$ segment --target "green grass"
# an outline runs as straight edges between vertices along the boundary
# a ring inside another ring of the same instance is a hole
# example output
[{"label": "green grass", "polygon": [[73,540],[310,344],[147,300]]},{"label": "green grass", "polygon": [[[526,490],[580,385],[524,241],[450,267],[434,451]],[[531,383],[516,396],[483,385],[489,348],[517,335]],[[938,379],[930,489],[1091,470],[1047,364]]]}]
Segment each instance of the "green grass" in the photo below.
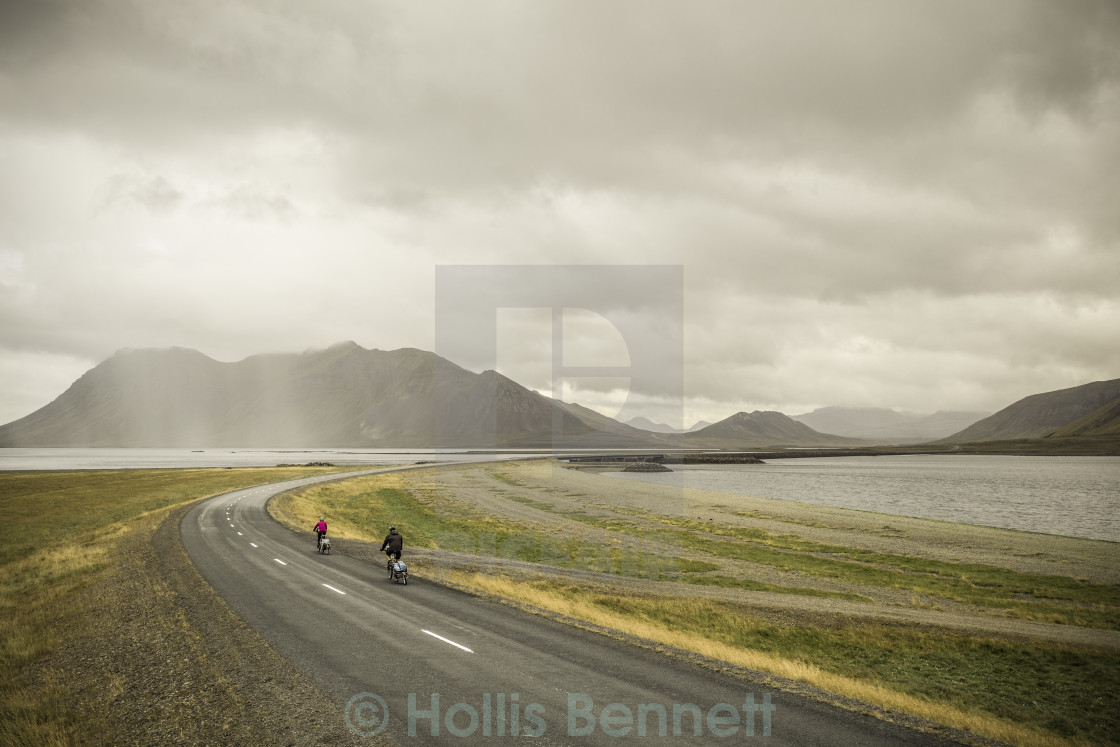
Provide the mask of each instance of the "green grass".
[{"label": "green grass", "polygon": [[[1084,650],[1062,645],[994,637],[975,636],[898,624],[844,621],[832,628],[774,625],[755,616],[749,607],[716,601],[692,600],[687,604],[666,606],[664,600],[612,594],[592,596],[594,604],[612,611],[685,630],[728,645],[809,661],[829,672],[860,680],[869,680],[924,699],[948,703],[962,710],[988,712],[1069,738],[1084,738],[1100,744],[1114,742],[1120,730],[1120,653],[1110,650]],[[551,583],[553,590],[587,596],[586,590]]]},{"label": "green grass", "polygon": [[[984,607],[1001,616],[1109,629],[1120,629],[1120,585],[1091,583],[1067,576],[1029,574],[989,565],[957,563],[810,541],[791,534],[658,515],[636,508],[604,507],[600,513],[558,508],[553,504],[521,495],[508,495],[510,499],[586,525],[679,548],[677,555],[695,560],[703,556],[756,563],[820,578],[908,592],[922,596]],[[677,580],[690,583],[762,590],[760,582],[688,575]],[[488,471],[491,478],[526,491],[533,487],[502,472]],[[769,585],[768,590],[784,593],[806,593],[799,587]],[[861,595],[836,593],[837,598],[867,600]]]},{"label": "green grass", "polygon": [[[685,534],[680,538],[685,548],[718,556],[769,565],[783,570],[796,571],[819,577],[901,590],[999,610],[1005,615],[1026,619],[1120,630],[1120,608],[1113,600],[1116,586],[1089,584],[1058,576],[1034,576],[989,566],[950,563],[902,556],[857,552],[850,553],[868,561],[862,563],[789,551],[752,543],[714,540],[697,534]],[[1033,602],[1017,598],[1022,595],[1033,597]],[[888,566],[872,565],[876,559]]]},{"label": "green grass", "polygon": [[867,597],[853,593],[837,592],[800,587],[789,587],[748,579],[742,579],[719,575],[705,575],[688,579],[689,583],[700,585],[768,592],[825,598],[830,598],[864,602],[870,601]]},{"label": "green grass", "polygon": [[627,575],[662,577],[680,574],[681,566],[677,559],[644,556],[609,545],[554,535],[541,526],[523,522],[495,519],[457,505],[450,509],[438,510],[432,504],[435,490],[422,491],[429,501],[421,501],[397,475],[386,475],[331,485],[314,487],[286,497],[272,508],[280,518],[295,526],[303,526],[311,515],[326,514],[336,535],[379,541],[381,528],[395,524],[409,546],[462,552],[481,556],[509,558],[561,567]]},{"label": "green grass", "polygon": [[1091,583],[1066,576],[1028,574],[990,565],[956,563],[815,542],[789,534],[781,534],[758,528],[738,527],[656,515],[637,509],[610,509],[642,522],[554,508],[539,501],[537,507],[595,527],[641,536],[652,536],[649,526],[674,528],[657,534],[659,541],[680,547],[682,553],[696,553],[760,564],[822,578],[899,590],[998,610],[999,614],[1024,619],[1120,630],[1120,585]]},{"label": "green grass", "polygon": [[[495,518],[452,501],[435,488],[413,485],[399,475],[388,474],[306,489],[273,502],[272,509],[279,519],[295,527],[309,526],[317,515],[327,515],[334,536],[378,541],[386,527],[393,523],[405,538],[406,546],[461,552],[480,556],[508,558],[566,568],[703,585],[732,585],[728,582],[697,575],[720,569],[718,564],[692,557],[685,550],[673,557],[663,553],[664,539],[675,539],[677,532],[660,530],[643,533],[633,522],[603,518],[577,512],[559,512],[589,524],[659,543],[648,553],[618,541],[583,540],[553,533],[547,526]],[[537,507],[552,506],[547,503],[511,496],[514,500]],[[793,594],[802,591],[770,584],[765,589]]]},{"label": "green grass", "polygon": [[487,472],[491,477],[512,487],[524,487],[524,484],[509,475],[505,473],[494,470],[488,470]]},{"label": "green grass", "polygon": [[57,472],[0,472],[0,513],[7,518],[0,526],[0,744],[67,744],[77,742],[79,733],[90,728],[89,722],[76,722],[64,681],[31,687],[20,679],[25,669],[73,638],[87,633],[87,612],[80,593],[90,585],[104,582],[111,571],[116,543],[128,537],[146,517],[157,518],[170,508],[203,497],[257,484],[338,470],[326,468],[251,469],[128,470]]}]

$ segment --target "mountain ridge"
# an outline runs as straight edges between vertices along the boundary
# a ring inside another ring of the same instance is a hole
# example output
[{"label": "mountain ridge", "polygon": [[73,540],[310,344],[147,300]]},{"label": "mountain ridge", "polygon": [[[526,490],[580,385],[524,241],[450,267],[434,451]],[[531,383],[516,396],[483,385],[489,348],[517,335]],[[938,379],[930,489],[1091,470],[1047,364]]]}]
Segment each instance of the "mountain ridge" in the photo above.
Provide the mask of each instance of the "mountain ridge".
[{"label": "mountain ridge", "polygon": [[[484,447],[701,449],[861,448],[901,442],[883,435],[883,419],[913,426],[912,416],[887,410],[826,408],[814,412],[836,418],[853,412],[865,418],[861,437],[817,429],[800,419],[772,411],[741,412],[688,432],[652,432],[608,417],[586,407],[545,397],[494,371],[471,372],[431,352],[413,348],[370,351],[349,340],[323,349],[253,355],[237,362],[220,362],[192,348],[122,349],[83,374],[47,406],[0,427],[0,446],[335,447]],[[921,442],[931,447],[968,442],[1020,442],[1077,443],[1091,449],[1093,439],[1120,439],[1120,378],[1027,397],[945,438]],[[971,413],[938,413],[926,419],[966,417]]]},{"label": "mountain ridge", "polygon": [[[1089,383],[1064,389],[1030,395],[977,422],[965,429],[935,442],[939,444],[1034,439],[1052,436],[1080,419],[1105,408],[1120,395],[1120,379]],[[1097,424],[1098,428],[1108,427],[1106,422]],[[1113,418],[1120,416],[1120,411],[1113,411]]]},{"label": "mountain ridge", "polygon": [[[0,446],[82,447],[87,446],[148,447],[448,447],[671,448],[740,446],[746,444],[767,448],[783,445],[824,446],[835,441],[778,413],[736,425],[736,416],[693,433],[655,434],[614,420],[576,403],[564,403],[536,393],[492,370],[473,373],[431,352],[409,347],[387,352],[345,341],[323,349],[253,355],[237,362],[221,362],[191,348],[123,349],[82,375],[47,406],[0,427]],[[720,442],[723,430],[731,441]]]}]

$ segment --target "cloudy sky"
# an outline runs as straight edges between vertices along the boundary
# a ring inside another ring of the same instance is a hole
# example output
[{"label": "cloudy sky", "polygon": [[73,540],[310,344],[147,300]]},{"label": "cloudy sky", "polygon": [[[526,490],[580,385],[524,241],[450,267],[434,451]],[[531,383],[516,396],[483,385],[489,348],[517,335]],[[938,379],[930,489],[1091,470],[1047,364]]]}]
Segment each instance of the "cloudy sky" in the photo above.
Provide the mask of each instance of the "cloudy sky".
[{"label": "cloudy sky", "polygon": [[[379,2],[278,0],[0,0],[0,423],[20,417],[51,401],[82,373],[120,348],[187,346],[228,362],[261,352],[300,351],[352,339],[367,348],[434,347],[436,268],[449,265],[678,265],[683,273],[684,409],[656,389],[631,392],[627,412],[681,424],[762,408],[796,414],[827,405],[994,411],[1026,395],[1120,376],[1120,7],[1110,0],[722,2]],[[498,363],[524,385],[548,389],[551,317],[529,310],[503,312]],[[565,350],[625,365],[627,350],[609,324],[574,309],[565,313]],[[571,381],[565,397],[616,411],[625,391],[617,382]],[[608,291],[619,313],[640,314],[650,301],[623,282]]]}]

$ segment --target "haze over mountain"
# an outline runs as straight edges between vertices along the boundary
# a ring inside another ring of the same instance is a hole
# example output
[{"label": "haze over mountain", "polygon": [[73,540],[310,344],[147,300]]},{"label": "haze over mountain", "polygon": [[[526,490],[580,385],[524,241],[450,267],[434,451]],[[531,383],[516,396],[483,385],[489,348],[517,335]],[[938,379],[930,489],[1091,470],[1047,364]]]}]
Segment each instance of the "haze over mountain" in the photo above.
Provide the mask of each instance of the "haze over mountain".
[{"label": "haze over mountain", "polygon": [[1115,435],[1120,407],[1116,401],[1120,394],[1120,378],[1028,396],[961,431],[941,440],[940,443],[958,443],[1001,440],[1032,439],[1053,437]]},{"label": "haze over mountain", "polygon": [[867,440],[885,444],[920,443],[942,438],[959,431],[991,414],[979,412],[941,412],[925,415],[898,412],[892,409],[878,408],[860,408],[824,407],[805,414],[793,416],[794,420],[804,423],[817,431]]},{"label": "haze over mountain", "polygon": [[87,372],[50,404],[23,418],[0,427],[0,447],[116,446],[121,447],[333,447],[356,446],[430,447],[457,446],[482,447],[616,447],[671,448],[682,445],[681,437],[701,435],[695,444],[706,448],[791,445],[810,446],[833,444],[834,440],[774,412],[761,417],[738,415],[695,434],[655,434],[619,422],[580,405],[551,400],[493,371],[473,373],[429,352],[414,349],[368,350],[350,342],[300,354],[257,355],[235,363],[218,362],[193,349],[123,350]]},{"label": "haze over mountain", "polygon": [[[476,374],[430,352],[408,348],[391,351],[368,350],[350,342],[297,354],[255,355],[235,363],[221,363],[193,349],[123,350],[85,373],[54,401],[27,416],[0,427],[0,447],[116,446],[121,447],[538,447],[764,449],[783,447],[833,447],[901,443],[900,428],[919,436],[919,428],[942,429],[973,416],[967,413],[940,413],[919,419],[889,410],[822,409],[793,419],[779,412],[741,412],[691,432],[658,433],[619,422],[583,406],[550,399],[490,370]],[[1120,429],[1120,383],[1120,379],[1027,397],[941,441],[957,443],[1003,439],[1115,437]]]},{"label": "haze over mountain", "polygon": [[222,363],[189,349],[121,351],[85,374],[55,401],[26,417],[0,427],[0,446],[350,446],[537,445],[556,431],[561,442],[645,445],[645,434],[617,423],[618,429],[606,434],[558,404],[492,371],[474,374],[432,353],[408,348],[394,351],[366,350],[351,342],[301,354],[257,355],[236,363]]},{"label": "haze over mountain", "polygon": [[690,428],[686,429],[681,429],[662,423],[655,422],[645,417],[640,416],[628,420],[627,424],[635,428],[655,433],[664,433],[669,434],[694,432],[712,424],[705,421],[699,421]]}]

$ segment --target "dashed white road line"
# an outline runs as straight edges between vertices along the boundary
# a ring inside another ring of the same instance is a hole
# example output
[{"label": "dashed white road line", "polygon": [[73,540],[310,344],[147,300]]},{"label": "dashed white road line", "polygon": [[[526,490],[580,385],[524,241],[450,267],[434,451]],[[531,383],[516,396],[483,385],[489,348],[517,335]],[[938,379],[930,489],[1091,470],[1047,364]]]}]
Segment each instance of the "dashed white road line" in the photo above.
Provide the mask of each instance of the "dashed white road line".
[{"label": "dashed white road line", "polygon": [[345,595],[346,593],[334,587],[329,585],[330,584],[323,583],[322,585],[327,588],[338,593],[338,594]]},{"label": "dashed white road line", "polygon": [[463,650],[470,653],[474,653],[472,650],[462,645],[444,637],[423,628],[422,632]]},{"label": "dashed white road line", "polygon": [[274,558],[275,562],[286,566],[288,564],[278,558]]},{"label": "dashed white road line", "polygon": [[256,548],[259,546],[254,543],[250,542],[249,544],[253,547]]}]

